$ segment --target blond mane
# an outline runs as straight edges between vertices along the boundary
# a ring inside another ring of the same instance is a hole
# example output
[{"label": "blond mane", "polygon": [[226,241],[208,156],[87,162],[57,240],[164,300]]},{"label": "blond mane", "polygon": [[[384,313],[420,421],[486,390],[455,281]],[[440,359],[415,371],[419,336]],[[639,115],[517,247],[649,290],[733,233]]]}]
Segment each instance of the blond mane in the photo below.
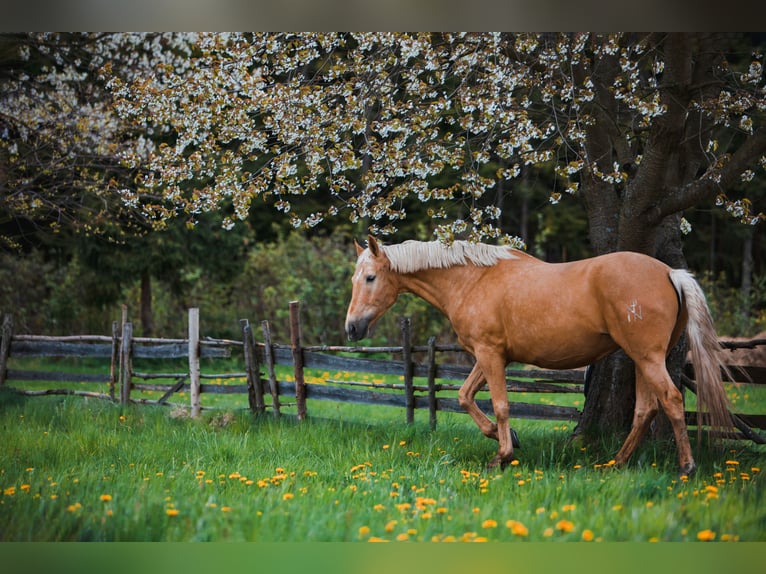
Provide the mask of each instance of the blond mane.
[{"label": "blond mane", "polygon": [[400,273],[409,273],[425,269],[444,268],[471,263],[477,266],[491,266],[502,260],[517,259],[513,249],[505,246],[497,246],[479,243],[472,243],[465,241],[454,241],[452,245],[447,246],[438,241],[424,242],[411,240],[398,244],[380,246],[389,260],[393,271]]}]

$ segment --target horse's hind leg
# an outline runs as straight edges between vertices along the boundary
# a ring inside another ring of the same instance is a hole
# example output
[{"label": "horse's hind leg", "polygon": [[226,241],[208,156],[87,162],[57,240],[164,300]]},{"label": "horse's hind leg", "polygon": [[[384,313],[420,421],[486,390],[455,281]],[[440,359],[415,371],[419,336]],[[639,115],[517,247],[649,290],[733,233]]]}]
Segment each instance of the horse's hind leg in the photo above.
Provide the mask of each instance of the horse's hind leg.
[{"label": "horse's hind leg", "polygon": [[680,470],[682,474],[690,475],[696,470],[696,465],[692,456],[685,420],[685,416],[682,393],[675,386],[666,368],[664,354],[651,361],[636,362],[637,381],[640,377],[657,398],[672,426],[676,442]]},{"label": "horse's hind leg", "polygon": [[615,457],[615,462],[618,466],[624,464],[631,456],[645,434],[658,411],[658,405],[657,398],[652,390],[643,378],[638,369],[636,369],[636,400],[632,425],[631,429],[620,450]]}]

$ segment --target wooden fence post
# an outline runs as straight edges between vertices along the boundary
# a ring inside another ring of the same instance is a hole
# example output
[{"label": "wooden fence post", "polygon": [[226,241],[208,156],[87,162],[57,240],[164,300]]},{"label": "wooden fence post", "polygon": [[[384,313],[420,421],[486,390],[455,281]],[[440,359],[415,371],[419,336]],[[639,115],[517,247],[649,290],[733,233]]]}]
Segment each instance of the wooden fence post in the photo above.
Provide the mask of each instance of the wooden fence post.
[{"label": "wooden fence post", "polygon": [[2,330],[0,333],[0,387],[2,387],[5,383],[7,375],[7,365],[10,354],[11,339],[13,334],[13,316],[10,314],[5,314],[3,319]]},{"label": "wooden fence post", "polygon": [[199,416],[201,411],[200,390],[201,392],[200,377],[200,356],[199,333],[199,308],[190,308],[188,311],[188,359],[190,382],[191,408],[191,417],[195,418]]},{"label": "wooden fence post", "polygon": [[263,395],[263,389],[261,383],[257,353],[255,352],[254,341],[252,330],[249,320],[243,318],[240,322],[242,329],[244,357],[246,373],[249,405],[251,410],[257,414],[262,414],[265,410]]},{"label": "wooden fence post", "polygon": [[429,410],[429,421],[431,430],[436,429],[437,417],[437,409],[436,386],[435,380],[436,376],[435,347],[436,337],[431,336],[428,341],[428,388]]},{"label": "wooden fence post", "polygon": [[289,303],[290,317],[290,331],[292,352],[294,365],[295,385],[295,391],[297,411],[297,417],[300,422],[306,418],[306,387],[304,373],[303,355],[301,345],[300,306],[300,301],[293,301]]},{"label": "wooden fence post", "polygon": [[132,346],[132,323],[126,321],[122,326],[122,336],[120,352],[120,403],[124,405],[128,404],[132,382],[131,364]]},{"label": "wooden fence post", "polygon": [[409,317],[400,317],[400,325],[402,336],[402,348],[404,368],[404,383],[405,395],[406,417],[406,423],[410,424],[414,422],[415,401],[413,383],[413,369],[412,358],[411,335],[411,321]]},{"label": "wooden fence post", "polygon": [[267,368],[270,392],[272,396],[272,408],[274,417],[278,418],[281,414],[280,407],[279,390],[275,372],[275,364],[274,351],[269,322],[265,319],[262,323],[262,329],[264,340],[264,359]]}]

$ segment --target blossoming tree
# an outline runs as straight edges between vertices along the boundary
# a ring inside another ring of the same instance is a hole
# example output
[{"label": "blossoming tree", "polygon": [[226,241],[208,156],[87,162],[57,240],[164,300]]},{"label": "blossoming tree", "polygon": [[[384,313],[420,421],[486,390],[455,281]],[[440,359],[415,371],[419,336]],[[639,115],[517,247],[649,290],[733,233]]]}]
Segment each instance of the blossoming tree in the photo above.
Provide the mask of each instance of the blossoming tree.
[{"label": "blossoming tree", "polygon": [[[763,219],[746,194],[764,179],[766,141],[763,55],[750,37],[732,34],[541,34],[260,33],[254,34],[202,34],[186,37],[188,58],[157,62],[139,74],[128,75],[108,66],[104,70],[120,116],[148,135],[122,157],[127,164],[141,170],[137,185],[118,189],[125,203],[140,206],[160,220],[182,213],[189,215],[231,206],[226,226],[246,217],[255,201],[266,200],[291,218],[293,225],[311,227],[330,216],[345,215],[355,221],[366,217],[373,233],[386,233],[407,216],[406,205],[413,201],[426,203],[438,238],[514,238],[498,225],[497,189],[511,190],[523,169],[550,169],[556,174],[549,201],[555,203],[568,194],[585,202],[593,251],[636,250],[652,254],[675,266],[684,266],[680,237],[688,228],[682,212],[702,203],[717,204],[748,225]],[[623,398],[632,385],[621,359],[611,358],[596,369],[582,424],[629,425],[632,406]],[[301,214],[300,197],[326,193],[325,209]]]}]

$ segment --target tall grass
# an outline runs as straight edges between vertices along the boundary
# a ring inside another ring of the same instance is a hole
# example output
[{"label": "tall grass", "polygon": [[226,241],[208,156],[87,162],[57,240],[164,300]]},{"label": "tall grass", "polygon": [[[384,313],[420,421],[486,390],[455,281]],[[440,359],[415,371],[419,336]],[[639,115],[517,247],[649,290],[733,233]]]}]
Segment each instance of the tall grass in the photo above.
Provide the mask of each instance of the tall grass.
[{"label": "tall grass", "polygon": [[438,428],[431,432],[424,414],[418,411],[414,425],[405,425],[401,409],[330,403],[309,404],[309,419],[299,423],[291,414],[276,419],[269,413],[257,418],[243,410],[207,410],[195,421],[176,410],[151,406],[125,406],[79,397],[21,397],[7,390],[0,393],[0,427],[4,436],[0,450],[0,539],[4,541],[98,540],[103,541],[512,541],[766,540],[766,509],[762,471],[764,449],[746,442],[728,442],[722,452],[697,452],[699,472],[688,480],[677,477],[675,445],[654,441],[645,441],[627,467],[617,470],[609,464],[621,437],[604,437],[603,443],[584,447],[570,441],[571,424],[513,420],[522,440],[518,463],[501,472],[487,472],[484,466],[497,448],[462,414],[440,413]]}]

